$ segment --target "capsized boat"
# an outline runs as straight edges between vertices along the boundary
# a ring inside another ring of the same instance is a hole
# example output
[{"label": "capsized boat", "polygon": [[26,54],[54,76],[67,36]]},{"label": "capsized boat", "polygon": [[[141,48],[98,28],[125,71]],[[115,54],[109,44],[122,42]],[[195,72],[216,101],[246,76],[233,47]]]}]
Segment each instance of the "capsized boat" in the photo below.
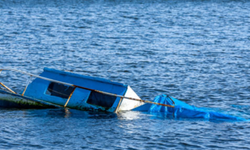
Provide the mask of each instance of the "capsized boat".
[{"label": "capsized boat", "polygon": [[113,112],[117,112],[125,110],[131,110],[146,103],[154,103],[154,102],[143,100],[134,92],[130,86],[123,84],[100,78],[86,76],[73,73],[69,72],[66,72],[49,68],[44,68],[44,70],[39,76],[21,71],[12,69],[0,69],[0,71],[13,71],[31,76],[36,78],[22,91],[19,95],[2,83],[1,84],[7,91],[0,90],[0,94],[9,94],[13,97],[17,97],[20,99],[15,99],[11,98],[7,99],[2,97],[0,101],[10,101],[15,103],[19,103],[21,101],[20,98],[30,105],[37,104],[45,106],[56,106],[69,108],[83,110],[102,111]]},{"label": "capsized boat", "polygon": [[227,120],[242,121],[246,119],[226,114],[222,112],[211,111],[211,109],[203,108],[199,108],[186,104],[186,103],[167,95],[161,95],[156,97],[153,101],[143,100],[134,92],[130,86],[123,84],[100,78],[86,76],[73,73],[48,68],[44,68],[44,70],[40,75],[36,75],[12,69],[0,69],[0,71],[13,71],[31,76],[36,78],[31,83],[26,86],[22,93],[18,94],[9,88],[0,81],[1,88],[0,89],[0,107],[14,106],[15,105],[22,107],[37,107],[41,108],[52,107],[62,107],[81,110],[96,111],[116,112],[127,110],[140,111],[144,111],[152,113],[163,113],[167,116],[170,116],[174,118],[190,118],[195,119],[218,120]]}]

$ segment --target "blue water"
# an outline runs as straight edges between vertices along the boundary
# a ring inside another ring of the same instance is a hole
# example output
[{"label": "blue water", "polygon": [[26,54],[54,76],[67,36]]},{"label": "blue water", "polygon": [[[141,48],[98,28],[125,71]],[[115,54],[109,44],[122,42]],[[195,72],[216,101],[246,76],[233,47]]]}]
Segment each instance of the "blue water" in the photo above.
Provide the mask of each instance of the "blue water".
[{"label": "blue water", "polygon": [[[86,1],[75,0],[71,1],[63,0],[13,0],[9,1],[0,1],[0,68],[13,68],[37,74],[42,72],[43,67],[49,67],[62,70],[67,70],[88,76],[101,77],[130,85],[141,98],[152,100],[156,95],[167,94],[193,105],[200,107],[210,107],[249,119],[250,111],[250,1],[194,0],[92,0]],[[63,109],[20,109],[1,109],[0,114],[0,149],[120,149],[250,149],[250,122],[235,122],[196,120],[178,120],[166,118],[162,115],[137,112],[124,112],[116,114],[95,113],[72,110],[68,112]],[[0,81],[20,92],[30,80],[25,76],[9,72],[1,72]]]}]

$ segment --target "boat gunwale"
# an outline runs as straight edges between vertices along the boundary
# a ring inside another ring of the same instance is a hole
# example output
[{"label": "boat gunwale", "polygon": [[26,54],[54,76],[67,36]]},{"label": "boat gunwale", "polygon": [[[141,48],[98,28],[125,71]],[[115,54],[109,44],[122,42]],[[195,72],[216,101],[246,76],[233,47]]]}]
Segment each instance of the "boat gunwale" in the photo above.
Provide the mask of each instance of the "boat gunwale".
[{"label": "boat gunwale", "polygon": [[65,76],[69,76],[78,78],[82,79],[86,79],[96,81],[110,84],[118,86],[127,87],[128,85],[117,82],[112,81],[110,80],[97,77],[93,77],[79,74],[73,73],[71,72],[58,70],[50,68],[45,67],[44,70],[44,72],[49,72],[59,74]]}]

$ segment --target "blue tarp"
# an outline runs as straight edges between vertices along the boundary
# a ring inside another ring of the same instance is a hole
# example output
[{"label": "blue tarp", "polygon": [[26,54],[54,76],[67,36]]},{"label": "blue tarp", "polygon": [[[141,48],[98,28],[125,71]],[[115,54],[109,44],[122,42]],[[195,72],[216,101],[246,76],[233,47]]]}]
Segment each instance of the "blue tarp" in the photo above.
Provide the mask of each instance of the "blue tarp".
[{"label": "blue tarp", "polygon": [[169,96],[165,95],[161,95],[156,97],[155,96],[154,102],[160,103],[163,104],[172,105],[176,106],[174,108],[157,105],[152,104],[149,109],[149,112],[155,113],[162,112],[160,113],[165,113],[166,115],[171,116],[175,118],[192,118],[197,119],[216,120],[223,120],[242,121],[246,119],[230,115],[223,113],[210,110],[207,108],[198,108],[194,106],[189,105],[186,103]]}]

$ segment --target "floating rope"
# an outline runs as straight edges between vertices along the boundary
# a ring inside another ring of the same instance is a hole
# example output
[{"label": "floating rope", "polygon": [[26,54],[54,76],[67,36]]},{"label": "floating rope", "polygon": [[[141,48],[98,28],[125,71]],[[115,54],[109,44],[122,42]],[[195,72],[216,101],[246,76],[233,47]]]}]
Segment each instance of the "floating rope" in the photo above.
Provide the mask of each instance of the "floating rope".
[{"label": "floating rope", "polygon": [[12,69],[0,69],[0,71],[7,70],[17,72],[24,74],[29,75],[33,77],[39,78],[45,80],[52,82],[58,83],[74,87],[75,88],[79,88],[91,91],[93,91],[104,94],[117,97],[133,100],[142,102],[146,103],[150,103],[152,104],[164,106],[169,107],[175,107],[172,105],[168,105],[154,102],[146,100],[139,99],[135,98],[129,97],[124,96],[115,94],[102,91],[92,89],[76,85],[69,83],[56,80],[40,76],[18,70]]},{"label": "floating rope", "polygon": [[12,90],[2,83],[0,81],[0,85],[1,85],[5,88],[12,93],[17,94],[17,93]]}]

